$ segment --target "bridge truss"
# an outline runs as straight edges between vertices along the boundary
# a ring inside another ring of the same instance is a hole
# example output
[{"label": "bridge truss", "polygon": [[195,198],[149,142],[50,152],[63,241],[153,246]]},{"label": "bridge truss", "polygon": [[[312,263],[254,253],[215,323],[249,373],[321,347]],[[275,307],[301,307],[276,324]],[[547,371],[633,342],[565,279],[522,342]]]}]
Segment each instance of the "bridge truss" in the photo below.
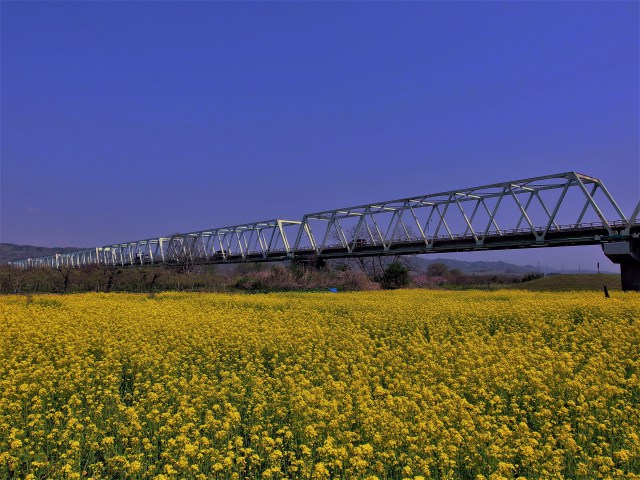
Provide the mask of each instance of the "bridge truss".
[{"label": "bridge truss", "polygon": [[307,214],[299,221],[277,219],[109,245],[49,256],[24,259],[11,264],[21,267],[50,267],[96,265],[122,265],[259,262],[291,260],[308,261],[320,259],[498,249],[598,244],[637,240],[640,236],[640,201],[629,218],[625,215],[600,179],[572,172],[558,174],[517,180]]}]

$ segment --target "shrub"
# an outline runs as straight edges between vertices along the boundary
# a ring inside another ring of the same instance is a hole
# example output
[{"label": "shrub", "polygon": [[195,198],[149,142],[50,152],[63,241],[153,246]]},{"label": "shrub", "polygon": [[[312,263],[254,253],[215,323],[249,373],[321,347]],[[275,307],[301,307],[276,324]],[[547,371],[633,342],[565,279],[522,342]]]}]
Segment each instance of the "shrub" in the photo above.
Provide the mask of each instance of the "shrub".
[{"label": "shrub", "polygon": [[407,266],[399,262],[394,262],[387,266],[382,277],[382,287],[386,289],[391,289],[400,288],[409,284],[411,280]]},{"label": "shrub", "polygon": [[522,277],[522,282],[525,282],[533,280],[540,278],[541,278],[545,275],[543,275],[539,273],[532,272],[527,274]]}]

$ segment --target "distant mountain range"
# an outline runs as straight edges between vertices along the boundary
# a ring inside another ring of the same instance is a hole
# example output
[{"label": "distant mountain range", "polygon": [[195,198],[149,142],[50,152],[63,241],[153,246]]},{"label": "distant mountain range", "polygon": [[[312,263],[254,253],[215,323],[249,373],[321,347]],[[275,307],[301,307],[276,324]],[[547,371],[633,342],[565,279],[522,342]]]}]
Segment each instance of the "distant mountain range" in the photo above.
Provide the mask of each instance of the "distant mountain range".
[{"label": "distant mountain range", "polygon": [[427,259],[420,257],[415,257],[410,260],[414,268],[426,271],[430,264],[440,263],[446,265],[449,270],[456,269],[464,273],[484,273],[501,274],[508,273],[523,274],[537,272],[538,268],[532,265],[518,265],[500,261],[478,261],[472,262],[445,258]]},{"label": "distant mountain range", "polygon": [[[533,265],[518,265],[500,261],[479,261],[473,262],[444,258],[429,259],[419,256],[408,256],[403,259],[412,271],[425,272],[431,263],[441,263],[447,266],[449,270],[456,269],[464,273],[473,274],[525,274],[539,271],[539,268]],[[0,263],[4,263],[25,258],[51,255],[79,250],[79,247],[43,247],[28,245],[20,245],[8,243],[0,243]],[[591,270],[566,270],[562,272],[551,267],[547,273],[597,273]],[[602,273],[610,273],[603,270]]]},{"label": "distant mountain range", "polygon": [[0,243],[0,264],[32,257],[46,256],[55,254],[75,251],[82,249],[75,247],[43,247],[28,245],[20,245],[9,243]]},{"label": "distant mountain range", "polygon": [[[542,268],[532,265],[518,265],[500,261],[479,261],[473,262],[444,258],[427,259],[423,257],[417,256],[412,258],[407,262],[413,270],[420,271],[426,271],[429,265],[435,263],[441,263],[447,266],[450,270],[457,269],[464,273],[503,274],[520,274],[535,273],[554,274],[558,273],[573,274],[592,274],[599,273],[595,270],[582,269],[578,270],[560,269],[552,267],[547,268]],[[602,269],[600,273],[618,273],[614,271]]]},{"label": "distant mountain range", "polygon": [[[461,273],[470,274],[521,274],[536,273],[553,274],[562,273],[571,274],[575,273],[590,274],[598,273],[594,270],[563,270],[555,268],[542,269],[533,265],[518,265],[502,261],[465,261],[448,258],[425,258],[425,256],[407,256],[401,257],[401,261],[407,265],[411,271],[418,273],[425,273],[430,265],[436,263],[444,264],[449,270],[458,269]],[[384,265],[392,261],[391,257],[381,260]],[[342,263],[347,263],[354,262],[353,260],[345,262],[344,260],[335,260],[335,262]],[[601,273],[615,273],[617,272],[601,270]]]},{"label": "distant mountain range", "polygon": [[[428,259],[423,256],[403,256],[399,259],[413,272],[418,273],[426,273],[430,264],[444,264],[450,270],[456,269],[462,273],[469,274],[513,274],[522,275],[530,273],[538,272],[538,267],[531,265],[518,265],[500,261],[465,261],[447,258],[436,258]],[[330,263],[343,263],[355,265],[357,261],[353,259],[349,260],[342,259],[330,260]],[[387,257],[380,260],[381,264],[385,266],[393,261],[393,257]]]}]

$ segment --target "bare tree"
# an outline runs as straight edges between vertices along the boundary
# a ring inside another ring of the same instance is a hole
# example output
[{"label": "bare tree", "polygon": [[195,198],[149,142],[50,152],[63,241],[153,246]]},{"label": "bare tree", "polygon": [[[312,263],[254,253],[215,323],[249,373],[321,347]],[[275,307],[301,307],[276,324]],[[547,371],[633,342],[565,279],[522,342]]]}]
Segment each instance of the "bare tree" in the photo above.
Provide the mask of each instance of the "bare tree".
[{"label": "bare tree", "polygon": [[[369,279],[379,282],[382,278],[386,269],[391,264],[400,261],[400,255],[394,255],[386,256],[376,255],[374,256],[355,256],[345,262],[348,264],[355,264],[359,270],[366,274]],[[373,241],[368,234],[362,236],[363,230],[361,229],[356,239],[356,226],[351,226],[342,230],[348,243],[355,246],[357,252],[357,248],[371,245]],[[394,242],[409,241],[415,237],[410,225],[405,228],[398,228],[394,236]],[[342,243],[336,228],[327,236],[331,240]]]}]

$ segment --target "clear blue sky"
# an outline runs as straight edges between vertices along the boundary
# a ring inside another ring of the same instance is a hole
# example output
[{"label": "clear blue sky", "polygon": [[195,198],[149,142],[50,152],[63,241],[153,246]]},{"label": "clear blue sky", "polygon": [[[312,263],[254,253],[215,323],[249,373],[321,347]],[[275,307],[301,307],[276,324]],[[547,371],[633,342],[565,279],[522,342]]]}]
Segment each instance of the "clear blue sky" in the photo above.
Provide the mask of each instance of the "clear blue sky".
[{"label": "clear blue sky", "polygon": [[[91,246],[276,217],[297,219],[307,212],[575,169],[602,179],[628,214],[640,197],[639,122],[639,2],[437,2],[377,3],[51,2],[1,2],[1,241],[49,246]],[[459,257],[593,268],[600,255],[598,246],[498,253]]]}]

